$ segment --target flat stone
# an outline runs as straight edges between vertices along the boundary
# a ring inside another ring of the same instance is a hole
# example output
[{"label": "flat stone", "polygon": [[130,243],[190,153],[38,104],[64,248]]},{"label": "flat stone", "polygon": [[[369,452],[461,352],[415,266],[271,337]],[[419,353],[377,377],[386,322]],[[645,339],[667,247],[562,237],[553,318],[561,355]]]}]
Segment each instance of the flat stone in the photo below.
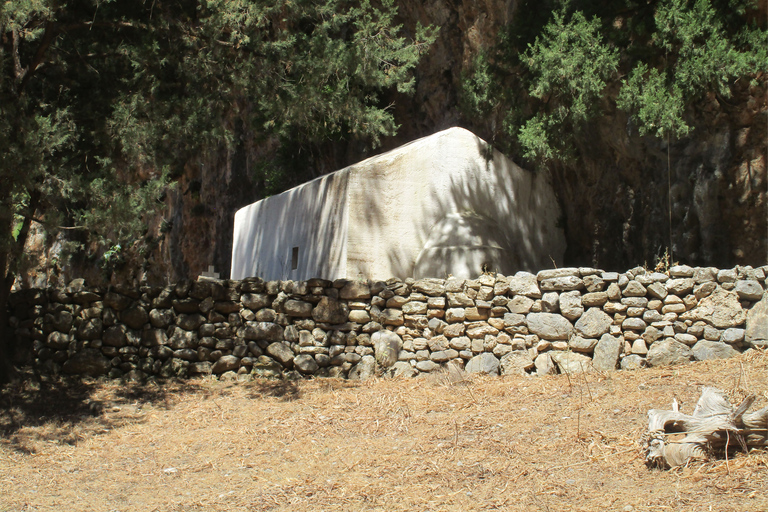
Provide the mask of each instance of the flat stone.
[{"label": "flat stone", "polygon": [[526,296],[518,295],[508,301],[507,306],[510,312],[520,314],[526,314],[530,313],[534,303],[534,300]]},{"label": "flat stone", "polygon": [[283,305],[283,312],[288,315],[294,317],[299,317],[304,318],[312,316],[313,306],[311,303],[303,301],[293,300],[287,300]]},{"label": "flat stone", "polygon": [[575,276],[576,277],[580,277],[580,273],[578,268],[569,267],[565,267],[566,268],[547,269],[539,271],[536,277],[538,281],[543,281],[549,279],[553,279],[558,278]]},{"label": "flat stone", "polygon": [[655,282],[648,285],[647,290],[649,296],[658,299],[663,300],[668,294],[667,288],[662,284],[658,282]]},{"label": "flat stone", "polygon": [[545,292],[550,291],[568,291],[580,289],[584,287],[583,281],[579,277],[573,276],[563,277],[542,280],[539,284],[541,290]]},{"label": "flat stone", "polygon": [[674,337],[675,340],[686,345],[691,346],[695,344],[699,340],[697,340],[696,336],[686,333],[677,333]]},{"label": "flat stone", "polygon": [[578,335],[572,335],[568,342],[568,345],[571,350],[578,352],[587,353],[591,353],[599,341],[596,339],[584,338]]},{"label": "flat stone", "polygon": [[596,292],[584,294],[581,298],[582,306],[589,307],[600,307],[608,302],[608,296],[607,292],[601,292]]},{"label": "flat stone", "polygon": [[211,369],[211,373],[219,375],[229,371],[236,371],[240,366],[240,358],[233,355],[224,355],[217,360],[213,365]]},{"label": "flat stone", "polygon": [[392,378],[410,378],[416,376],[418,372],[410,363],[403,361],[398,361],[383,374],[386,376]]},{"label": "flat stone", "polygon": [[669,275],[674,278],[686,278],[694,276],[694,269],[687,265],[676,265],[669,268]]},{"label": "flat stone", "polygon": [[430,360],[425,360],[417,362],[415,368],[422,372],[428,373],[440,368],[440,365]]},{"label": "flat stone", "polygon": [[672,338],[667,338],[656,342],[650,347],[647,357],[647,361],[650,366],[668,366],[688,363],[693,357],[693,353],[688,346]]},{"label": "flat stone", "polygon": [[570,338],[574,328],[572,324],[566,319],[560,315],[549,313],[530,313],[526,319],[528,326],[530,332],[537,335],[541,338],[549,340],[566,340]]},{"label": "flat stone", "polygon": [[598,339],[604,334],[608,332],[611,324],[613,323],[613,319],[600,309],[596,307],[594,307],[587,310],[578,320],[575,325],[575,330],[582,336],[586,338],[591,338]]},{"label": "flat stone", "polygon": [[724,359],[737,356],[741,353],[726,343],[705,340],[701,340],[694,345],[692,351],[694,356],[697,361],[701,361],[717,359]]},{"label": "flat stone", "polygon": [[380,318],[381,325],[388,325],[397,326],[404,325],[405,322],[402,310],[397,309],[389,308],[382,311]]},{"label": "flat stone", "polygon": [[475,306],[474,300],[469,297],[466,293],[453,293],[449,292],[446,294],[447,300],[447,304],[449,308],[460,307],[471,307]]},{"label": "flat stone", "polygon": [[720,283],[734,283],[738,279],[738,275],[736,269],[720,269],[717,274],[717,281]]},{"label": "flat stone", "polygon": [[407,315],[423,315],[427,313],[427,304],[424,302],[418,302],[410,301],[402,306],[402,312]]},{"label": "flat stone", "polygon": [[445,281],[440,279],[427,278],[415,281],[411,288],[414,290],[428,296],[437,297],[443,295],[445,292]]},{"label": "flat stone", "polygon": [[339,297],[344,300],[354,300],[367,299],[371,297],[371,292],[369,284],[367,281],[360,281],[357,280],[349,282],[342,287],[339,292]]}]

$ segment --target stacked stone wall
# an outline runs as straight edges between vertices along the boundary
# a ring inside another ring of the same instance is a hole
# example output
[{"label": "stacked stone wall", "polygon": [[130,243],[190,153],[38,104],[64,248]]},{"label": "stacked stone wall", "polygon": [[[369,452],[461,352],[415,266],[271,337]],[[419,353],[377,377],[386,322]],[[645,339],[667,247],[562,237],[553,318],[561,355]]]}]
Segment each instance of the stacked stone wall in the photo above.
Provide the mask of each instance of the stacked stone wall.
[{"label": "stacked stone wall", "polygon": [[637,268],[621,273],[589,268],[563,268],[507,276],[487,274],[472,280],[454,279],[391,280],[374,282],[341,280],[269,281],[253,278],[238,281],[210,280],[186,281],[167,287],[92,289],[77,279],[64,289],[25,290],[14,293],[9,303],[17,344],[30,346],[29,361],[39,373],[137,378],[212,375],[228,378],[325,376],[357,379],[379,374],[412,376],[432,372],[450,363],[469,372],[496,374],[537,374],[628,369],[734,356],[751,347],[765,347],[768,342],[768,296],[765,292],[768,267],[723,269],[676,266],[663,273]]}]

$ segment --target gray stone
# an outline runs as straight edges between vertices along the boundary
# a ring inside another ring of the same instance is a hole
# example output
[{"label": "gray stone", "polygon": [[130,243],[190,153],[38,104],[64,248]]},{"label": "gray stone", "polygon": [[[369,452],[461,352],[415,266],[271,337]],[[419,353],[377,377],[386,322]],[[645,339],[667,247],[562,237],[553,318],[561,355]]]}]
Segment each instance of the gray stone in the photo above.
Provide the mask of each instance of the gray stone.
[{"label": "gray stone", "polygon": [[507,306],[510,312],[518,314],[527,314],[531,312],[532,307],[534,303],[534,300],[526,296],[518,295],[508,301]]},{"label": "gray stone", "polygon": [[339,292],[339,298],[346,300],[354,300],[367,299],[371,297],[371,292],[369,284],[367,281],[351,281],[344,285]]},{"label": "gray stone", "polygon": [[601,292],[593,292],[585,294],[581,297],[581,301],[584,307],[599,307],[604,305],[608,300],[608,296],[607,292],[599,291]]},{"label": "gray stone", "polygon": [[687,265],[676,265],[669,268],[669,275],[673,278],[688,278],[694,276],[694,269]]},{"label": "gray stone", "polygon": [[124,326],[111,326],[105,330],[102,337],[103,346],[122,347],[127,344],[127,338]]},{"label": "gray stone", "polygon": [[176,325],[182,329],[189,331],[196,331],[206,320],[202,315],[198,313],[192,314],[180,314],[176,319]]},{"label": "gray stone", "polygon": [[578,268],[568,267],[563,268],[547,269],[539,271],[536,277],[538,281],[542,281],[550,279],[575,276],[576,277],[580,277],[580,273]]},{"label": "gray stone", "polygon": [[283,312],[289,316],[293,317],[297,317],[304,318],[312,316],[313,306],[311,303],[303,301],[295,300],[287,300],[283,305]]},{"label": "gray stone", "polygon": [[535,275],[525,272],[519,272],[513,277],[508,277],[509,289],[509,294],[513,296],[516,295],[520,295],[532,298],[541,298],[541,291],[539,288],[537,278]]},{"label": "gray stone", "polygon": [[722,342],[730,344],[739,344],[745,341],[745,329],[737,328],[728,328],[723,332],[722,337]]},{"label": "gray stone", "polygon": [[333,324],[340,324],[346,322],[348,315],[348,307],[338,300],[325,296],[323,296],[312,311],[312,318],[317,322]]},{"label": "gray stone", "polygon": [[229,371],[236,371],[240,366],[240,358],[233,355],[224,355],[217,360],[211,367],[211,372],[214,374],[219,375]]},{"label": "gray stone", "polygon": [[403,361],[398,361],[391,367],[385,372],[385,376],[392,378],[396,378],[400,377],[409,378],[413,377],[419,373],[410,363]]},{"label": "gray stone", "polygon": [[198,361],[198,352],[193,349],[180,349],[173,352],[173,357],[176,358],[188,361]]},{"label": "gray stone", "polygon": [[648,352],[647,361],[650,366],[665,366],[689,363],[694,354],[688,346],[672,338],[667,338],[653,343]]},{"label": "gray stone", "polygon": [[244,326],[237,331],[237,336],[249,340],[262,340],[275,342],[284,340],[284,330],[280,325],[270,322],[246,322]]},{"label": "gray stone", "polygon": [[746,316],[745,342],[754,347],[764,347],[768,346],[768,293],[765,293],[760,301],[750,309]]},{"label": "gray stone", "polygon": [[636,281],[633,280],[628,282],[622,293],[626,297],[642,297],[646,295],[646,289],[643,285]]},{"label": "gray stone", "polygon": [[568,340],[573,331],[573,325],[566,319],[560,315],[549,313],[530,313],[526,318],[528,326],[530,332],[537,335],[541,338],[549,340]]},{"label": "gray stone", "polygon": [[473,373],[479,373],[493,375],[498,375],[500,363],[498,359],[491,353],[483,353],[474,357],[467,362],[465,369],[466,373],[470,374]]},{"label": "gray stone", "polygon": [[569,276],[567,277],[561,277],[542,280],[539,284],[541,290],[545,292],[550,291],[568,291],[580,289],[584,287],[583,281],[579,277],[573,276]]},{"label": "gray stone", "polygon": [[663,300],[668,294],[667,288],[662,284],[658,282],[655,282],[648,285],[647,290],[649,296],[658,299]]},{"label": "gray stone", "polygon": [[294,354],[290,347],[286,344],[281,342],[274,342],[267,346],[266,353],[287,368],[292,368],[293,364]]},{"label": "gray stone", "polygon": [[319,366],[316,361],[315,358],[310,355],[306,354],[300,354],[295,356],[293,362],[294,368],[303,374],[307,374],[311,375],[317,372],[319,368]]},{"label": "gray stone", "polygon": [[549,312],[554,313],[558,311],[559,298],[559,294],[555,292],[548,292],[543,294],[541,301],[542,307],[542,312]]},{"label": "gray stone", "polygon": [[737,356],[741,353],[739,352],[729,345],[725,343],[706,340],[699,341],[693,346],[692,351],[694,356],[697,361],[701,361],[717,359],[724,359]]},{"label": "gray stone", "polygon": [[732,291],[727,291],[721,288],[717,288],[711,295],[702,299],[697,306],[692,309],[681,314],[679,319],[697,321],[702,320],[715,327],[721,329],[741,326],[746,320],[746,316],[742,308],[737,294]]},{"label": "gray stone", "polygon": [[252,373],[254,377],[263,378],[275,378],[281,375],[283,368],[281,364],[269,357],[263,355],[258,357],[255,363],[253,364]]},{"label": "gray stone", "polygon": [[360,362],[351,368],[347,377],[351,380],[365,380],[374,376],[376,362],[374,357],[370,355],[366,355],[361,358]]},{"label": "gray stone", "polygon": [[535,367],[535,364],[527,350],[516,350],[508,353],[502,357],[499,364],[501,375],[523,375]]},{"label": "gray stone", "polygon": [[566,373],[571,375],[586,372],[590,372],[593,370],[592,359],[585,355],[567,351],[552,351],[549,354],[561,373]]},{"label": "gray stone", "polygon": [[445,282],[440,279],[427,278],[415,281],[412,287],[414,291],[422,293],[425,295],[433,297],[439,297],[445,293]]},{"label": "gray stone", "polygon": [[734,290],[737,294],[740,300],[757,301],[761,300],[764,290],[758,281],[752,280],[744,280],[736,282]]},{"label": "gray stone", "polygon": [[375,361],[383,368],[388,368],[392,366],[397,362],[399,354],[403,346],[402,338],[394,332],[387,330],[382,330],[375,333],[371,336],[371,341],[373,345],[375,356]]},{"label": "gray stone", "polygon": [[575,331],[585,338],[591,338],[598,339],[604,334],[608,332],[610,327],[614,320],[599,308],[590,308],[579,318],[575,325]]},{"label": "gray stone", "polygon": [[636,317],[629,317],[622,321],[622,329],[626,330],[643,331],[647,328],[646,322],[640,318]]},{"label": "gray stone", "polygon": [[62,372],[74,375],[86,375],[94,377],[107,374],[112,367],[110,360],[103,356],[101,352],[96,349],[86,348],[74,354],[62,364]]},{"label": "gray stone", "polygon": [[737,280],[738,276],[736,269],[720,269],[717,274],[717,281],[720,283],[733,283]]},{"label": "gray stone", "polygon": [[621,359],[620,365],[622,370],[636,370],[647,366],[647,360],[639,355],[631,354]]},{"label": "gray stone", "polygon": [[585,338],[576,334],[572,335],[568,342],[568,345],[571,350],[578,352],[591,353],[599,341],[597,339]]},{"label": "gray stone", "polygon": [[82,340],[94,340],[99,339],[102,335],[103,324],[101,319],[97,318],[90,318],[81,323],[77,330],[77,336]]},{"label": "gray stone", "polygon": [[619,356],[623,347],[620,339],[605,333],[600,339],[594,349],[593,359],[592,364],[595,369],[599,371],[611,371],[616,369]]},{"label": "gray stone", "polygon": [[147,312],[143,307],[137,306],[123,310],[119,315],[122,322],[124,322],[129,328],[138,330],[142,328],[145,324],[149,322],[149,316]]},{"label": "gray stone", "polygon": [[440,365],[430,360],[424,360],[416,363],[416,369],[422,372],[428,373],[440,368]]},{"label": "gray stone", "polygon": [[665,286],[668,292],[676,295],[681,297],[691,292],[695,284],[693,278],[683,278],[679,279],[671,279],[666,282]]},{"label": "gray stone", "polygon": [[579,291],[571,291],[560,294],[559,302],[560,314],[569,320],[574,321],[580,317],[584,313],[584,308],[582,303],[581,294]]},{"label": "gray stone", "polygon": [[536,370],[537,375],[541,376],[548,375],[556,373],[556,367],[551,358],[548,352],[540,354],[535,358],[534,362]]},{"label": "gray stone", "polygon": [[386,325],[399,326],[404,324],[405,322],[402,310],[392,308],[388,308],[383,311],[380,316],[379,320],[381,324]]},{"label": "gray stone", "polygon": [[694,345],[697,341],[696,336],[686,333],[676,333],[674,337],[675,340],[686,345],[690,346]]},{"label": "gray stone", "polygon": [[201,362],[195,362],[191,363],[188,367],[188,371],[190,375],[210,375],[212,372],[212,363],[207,361]]},{"label": "gray stone", "polygon": [[420,302],[410,301],[402,306],[402,312],[407,315],[423,315],[427,313],[427,304],[424,302]]}]

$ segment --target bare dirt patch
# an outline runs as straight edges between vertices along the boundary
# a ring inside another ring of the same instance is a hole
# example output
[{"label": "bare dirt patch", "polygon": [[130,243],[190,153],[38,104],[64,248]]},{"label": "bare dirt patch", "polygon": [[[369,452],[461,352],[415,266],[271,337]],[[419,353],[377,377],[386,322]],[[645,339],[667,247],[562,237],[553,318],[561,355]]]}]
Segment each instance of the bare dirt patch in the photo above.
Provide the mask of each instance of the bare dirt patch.
[{"label": "bare dirt patch", "polygon": [[759,395],[754,408],[768,406],[768,355],[752,351],[736,359],[698,363],[680,367],[581,376],[469,378],[462,382],[446,373],[417,379],[355,382],[328,379],[302,382],[260,381],[239,384],[205,380],[140,385],[93,381],[70,386],[61,381],[9,386],[0,393],[0,510],[57,511],[413,510],[746,511],[768,510],[768,452],[730,453],[729,458],[667,471],[646,469],[638,443],[647,425],[647,410],[668,407],[674,397],[691,413],[703,385],[719,387],[737,404],[749,392]]}]

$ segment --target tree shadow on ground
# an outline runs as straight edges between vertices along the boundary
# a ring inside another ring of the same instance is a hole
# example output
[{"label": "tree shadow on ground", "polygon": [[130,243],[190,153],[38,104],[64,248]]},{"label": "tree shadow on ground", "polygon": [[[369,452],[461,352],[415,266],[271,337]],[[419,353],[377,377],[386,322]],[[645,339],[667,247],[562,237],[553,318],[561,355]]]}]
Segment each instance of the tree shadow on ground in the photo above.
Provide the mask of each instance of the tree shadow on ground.
[{"label": "tree shadow on ground", "polygon": [[249,384],[249,398],[256,399],[266,396],[279,398],[283,401],[293,401],[302,398],[302,391],[298,381],[292,380],[264,379],[258,379]]},{"label": "tree shadow on ground", "polygon": [[176,401],[175,395],[184,392],[199,392],[201,386],[187,381],[152,381],[145,383],[52,377],[37,379],[31,374],[21,374],[21,378],[0,388],[0,443],[24,453],[36,453],[40,447],[40,443],[74,444],[89,437],[106,433],[113,429],[130,424],[144,423],[148,410],[170,410]]}]

